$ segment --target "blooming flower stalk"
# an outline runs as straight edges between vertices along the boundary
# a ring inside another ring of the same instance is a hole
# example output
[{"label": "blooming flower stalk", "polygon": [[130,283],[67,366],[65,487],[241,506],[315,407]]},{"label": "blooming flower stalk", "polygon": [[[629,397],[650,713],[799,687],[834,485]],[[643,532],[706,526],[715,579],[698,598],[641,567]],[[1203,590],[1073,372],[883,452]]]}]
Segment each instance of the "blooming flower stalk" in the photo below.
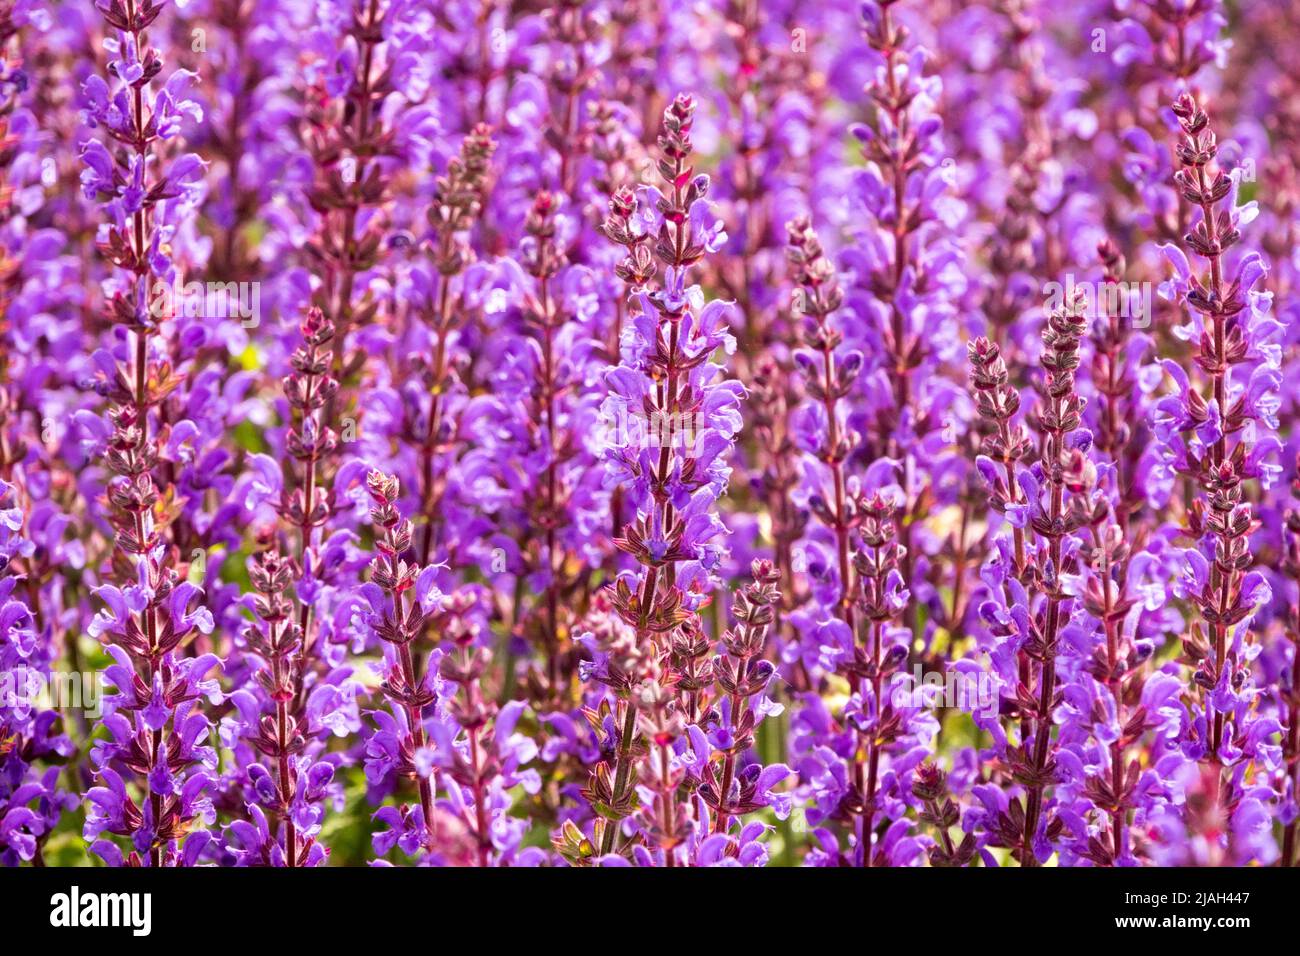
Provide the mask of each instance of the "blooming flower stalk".
[{"label": "blooming flower stalk", "polygon": [[[1075,603],[1067,590],[1067,577],[1075,564],[1076,532],[1093,521],[1096,467],[1087,457],[1091,434],[1080,430],[1086,400],[1078,394],[1076,372],[1081,362],[1080,345],[1088,323],[1081,302],[1048,313],[1043,331],[1041,407],[1033,417],[1041,436],[1039,459],[1027,470],[1016,463],[1028,458],[1033,445],[1021,426],[1012,423],[1021,402],[997,346],[982,337],[969,345],[971,378],[980,414],[996,428],[984,438],[979,466],[990,491],[990,506],[1004,514],[1013,530],[1012,568],[1000,570],[1001,588],[981,612],[999,622],[998,636],[1003,639],[993,653],[995,666],[1002,667],[1020,724],[1020,744],[1011,747],[1000,729],[991,726],[1011,777],[1027,789],[1023,806],[1016,800],[1013,813],[997,812],[998,843],[1016,850],[1022,866],[1034,866],[1049,854],[1050,833],[1061,824],[1048,822],[1044,812],[1047,789],[1058,778],[1052,718],[1058,702],[1058,662],[1063,634],[1073,623]],[[1031,607],[1024,606],[1031,596],[1039,598]]]},{"label": "blooming flower stalk", "polygon": [[[175,268],[165,249],[188,183],[203,170],[200,158],[189,153],[161,169],[164,142],[177,136],[182,121],[196,109],[182,94],[191,77],[182,71],[173,74],[149,101],[145,91],[164,68],[158,50],[146,43],[145,32],[164,10],[150,0],[115,2],[99,9],[107,26],[117,37],[109,47],[119,57],[108,65],[115,87],[94,75],[84,87],[90,121],[104,129],[114,150],[95,138],[83,144],[83,191],[106,206],[104,254],[125,276],[109,305],[110,317],[134,339],[134,357],[126,367],[105,352],[99,389],[111,404],[104,461],[112,476],[105,491],[115,535],[114,569],[121,586],[106,583],[96,592],[106,606],[90,625],[90,635],[104,639],[117,663],[106,672],[116,689],[104,721],[111,736],[96,743],[93,756],[104,786],[89,790],[85,837],[108,863],[125,860],[117,844],[95,838],[106,832],[130,838],[129,862],[160,866],[196,863],[209,837],[194,825],[214,819],[204,795],[216,754],[204,744],[210,722],[194,701],[221,693],[206,676],[219,663],[214,656],[184,657],[176,652],[195,629],[212,630],[211,614],[191,605],[199,589],[179,578],[172,564],[159,488],[152,477],[160,455],[160,436],[150,413],[182,380],[167,362],[151,363],[150,340],[159,332],[156,283],[171,281]],[[139,804],[128,794],[119,770],[138,776],[143,794]]]},{"label": "blooming flower stalk", "polygon": [[403,849],[412,854],[434,847],[434,788],[427,756],[417,765],[417,754],[427,746],[424,713],[437,700],[426,673],[418,669],[411,645],[423,633],[424,613],[421,600],[407,602],[408,592],[418,598],[431,587],[426,576],[424,586],[415,591],[420,570],[401,556],[412,548],[412,526],[398,511],[400,485],[397,479],[372,470],[367,476],[367,490],[372,500],[371,518],[377,529],[376,548],[379,552],[371,564],[371,584],[381,593],[370,600],[375,614],[371,628],[385,644],[385,680],[382,688],[391,705],[391,713],[379,715],[379,731],[367,746],[368,763],[372,773],[390,767],[400,776],[415,779],[420,803],[415,815],[406,807],[401,808],[400,829],[410,834],[410,842],[403,841]]},{"label": "blooming flower stalk", "polygon": [[[1214,166],[1218,143],[1207,114],[1192,94],[1182,94],[1172,107],[1180,126],[1175,181],[1183,200],[1200,213],[1183,241],[1205,264],[1205,273],[1194,272],[1180,247],[1166,246],[1181,299],[1199,320],[1194,361],[1206,380],[1206,394],[1194,389],[1187,374],[1171,362],[1164,363],[1179,390],[1160,404],[1176,437],[1170,443],[1175,468],[1195,482],[1202,495],[1188,514],[1189,533],[1201,546],[1188,549],[1187,594],[1204,623],[1184,639],[1184,651],[1201,698],[1195,743],[1187,747],[1187,755],[1209,763],[1213,800],[1220,806],[1236,805],[1236,815],[1254,809],[1228,797],[1246,784],[1250,766],[1256,759],[1270,764],[1273,754],[1256,751],[1251,738],[1253,688],[1248,663],[1255,653],[1249,624],[1261,603],[1269,599],[1269,586],[1260,574],[1251,572],[1250,537],[1256,526],[1252,504],[1244,498],[1249,480],[1271,486],[1279,469],[1274,460],[1280,444],[1272,432],[1281,377],[1270,341],[1277,332],[1255,288],[1267,271],[1257,252],[1241,256],[1230,279],[1226,253],[1241,240],[1242,213],[1235,202],[1237,178]],[[1220,768],[1235,768],[1232,777],[1220,784]],[[1258,852],[1241,846],[1237,852]]]},{"label": "blooming flower stalk", "polygon": [[[765,765],[751,756],[758,727],[765,718],[779,716],[783,708],[770,698],[776,668],[764,656],[781,597],[777,587],[780,575],[770,560],[756,559],[751,566],[752,582],[736,594],[732,610],[734,626],[721,634],[718,653],[705,673],[691,672],[692,682],[679,684],[688,688],[711,673],[713,682],[711,705],[706,713],[702,701],[692,699],[686,708],[693,721],[689,732],[696,765],[705,767],[698,794],[713,814],[712,835],[698,844],[697,855],[702,858],[719,851],[751,865],[767,857],[758,838],[762,831],[745,822],[746,816],[771,805],[779,819],[784,819],[792,809],[790,797],[773,789],[792,773],[784,764]],[[731,834],[733,820],[741,825],[733,843],[720,844],[716,837]],[[722,753],[720,770],[713,754]]]},{"label": "blooming flower stalk", "polygon": [[456,291],[456,284],[473,260],[473,251],[465,237],[479,213],[489,165],[495,147],[488,127],[479,125],[462,143],[458,156],[452,159],[444,176],[437,179],[434,196],[427,215],[434,237],[433,265],[438,276],[437,289],[428,302],[425,316],[433,345],[431,362],[425,372],[429,407],[423,436],[411,436],[420,443],[421,514],[427,518],[420,535],[420,556],[424,564],[432,560],[437,531],[436,519],[438,488],[436,465],[439,447],[447,441],[450,430],[446,410],[452,386],[455,332],[464,304],[462,291]]},{"label": "blooming flower stalk", "polygon": [[[257,679],[273,713],[264,716],[258,706],[248,728],[253,745],[271,764],[251,771],[255,835],[247,828],[239,837],[246,855],[256,848],[262,862],[290,867],[323,863],[327,852],[316,840],[323,811],[316,805],[330,782],[334,770],[328,762],[314,761],[307,745],[336,714],[319,704],[324,695],[349,693],[317,674],[323,654],[310,627],[314,596],[319,592],[325,555],[314,546],[315,533],[327,523],[333,509],[324,467],[339,445],[336,433],[320,423],[320,414],[337,392],[337,382],[329,373],[335,328],[316,307],[309,309],[300,327],[303,342],[290,358],[292,371],[285,381],[286,397],[295,417],[287,433],[286,447],[299,469],[287,468],[286,482],[276,506],[293,542],[283,552],[276,533],[269,547],[254,556],[249,578],[258,596],[253,606],[262,626],[244,632],[249,648],[261,659]],[[278,843],[263,846],[268,814],[282,821],[283,833]],[[292,599],[285,594],[291,585],[296,593]]]},{"label": "blooming flower stalk", "polygon": [[[603,232],[630,251],[619,270],[645,284],[657,275],[651,255],[663,266],[662,287],[636,292],[638,309],[624,335],[621,364],[608,374],[610,417],[627,427],[607,459],[611,477],[629,489],[628,504],[637,509],[615,544],[643,567],[640,576],[620,575],[615,585],[614,607],[642,644],[664,639],[698,608],[709,572],[718,565],[720,523],[710,509],[727,484],[725,453],[739,425],[737,407],[742,391],[735,381],[717,381],[723,369],[708,360],[719,346],[734,350],[734,340],[724,326],[725,303],[705,303],[698,287],[686,285],[686,271],[719,243],[722,234],[705,201],[709,180],[690,166],[695,103],[682,94],[664,112],[657,167],[668,193],[647,186],[637,198],[624,189],[613,198]],[[632,773],[639,704],[632,694],[619,701],[621,728],[612,781],[598,768],[591,788],[601,806],[616,808],[627,800]],[[615,849],[618,827],[602,821],[598,841],[604,854]]]}]

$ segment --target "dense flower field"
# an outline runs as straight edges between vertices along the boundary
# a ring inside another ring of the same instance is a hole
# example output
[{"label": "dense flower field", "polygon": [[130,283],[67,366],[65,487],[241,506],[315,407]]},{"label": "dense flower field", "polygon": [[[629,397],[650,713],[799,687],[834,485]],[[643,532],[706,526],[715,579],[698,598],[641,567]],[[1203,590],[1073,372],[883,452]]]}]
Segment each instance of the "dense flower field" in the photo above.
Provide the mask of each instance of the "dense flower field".
[{"label": "dense flower field", "polygon": [[1295,865],[1299,859],[1300,325],[1300,5],[1282,0],[875,0],[0,0],[0,860],[7,865],[968,866]]}]

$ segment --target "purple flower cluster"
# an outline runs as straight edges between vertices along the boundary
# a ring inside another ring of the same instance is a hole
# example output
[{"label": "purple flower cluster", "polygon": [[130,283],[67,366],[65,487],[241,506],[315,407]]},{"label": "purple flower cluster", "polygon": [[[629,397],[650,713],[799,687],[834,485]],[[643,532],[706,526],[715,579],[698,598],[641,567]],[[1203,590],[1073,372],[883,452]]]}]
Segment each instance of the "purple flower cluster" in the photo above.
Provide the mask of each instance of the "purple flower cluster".
[{"label": "purple flower cluster", "polygon": [[0,0],[0,861],[8,865],[257,866],[1026,866],[1300,865],[1300,106],[1286,13],[1264,0],[733,2],[386,0]]}]

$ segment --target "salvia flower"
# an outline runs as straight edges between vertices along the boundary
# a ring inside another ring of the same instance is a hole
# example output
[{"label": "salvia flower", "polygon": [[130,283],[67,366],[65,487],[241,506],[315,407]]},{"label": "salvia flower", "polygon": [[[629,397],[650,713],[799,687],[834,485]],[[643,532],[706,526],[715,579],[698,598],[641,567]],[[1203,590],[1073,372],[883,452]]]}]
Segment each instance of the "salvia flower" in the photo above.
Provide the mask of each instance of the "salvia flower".
[{"label": "salvia flower", "polygon": [[[701,288],[686,285],[687,270],[718,245],[717,224],[705,200],[710,180],[690,166],[695,103],[682,94],[665,110],[659,142],[659,171],[668,192],[647,185],[635,196],[623,189],[611,201],[603,233],[630,251],[619,267],[620,274],[636,284],[634,311],[622,338],[622,362],[606,375],[610,392],[604,411],[615,432],[606,460],[610,480],[622,485],[632,516],[614,544],[638,562],[640,574],[621,574],[614,586],[614,608],[635,633],[653,662],[659,646],[701,606],[721,558],[723,528],[712,508],[728,482],[727,452],[740,425],[738,406],[743,390],[736,382],[723,379],[724,369],[711,361],[714,351],[733,352],[736,343],[725,325],[726,303],[705,301]],[[593,779],[602,805],[616,808],[629,798],[641,697],[661,735],[676,736],[671,718],[672,701],[652,677],[619,699],[620,739],[612,783],[606,795],[600,767]],[[603,854],[614,851],[619,827],[602,819],[597,838]]]},{"label": "salvia flower", "polygon": [[0,863],[7,866],[1119,867],[1300,864],[1300,429],[1300,96],[1287,5],[1254,0],[946,2],[334,0],[0,0]]},{"label": "salvia flower", "polygon": [[[1192,226],[1182,242],[1206,264],[1203,274],[1193,270],[1181,246],[1165,247],[1174,269],[1176,293],[1196,319],[1194,363],[1205,379],[1205,392],[1197,389],[1183,370],[1169,361],[1164,364],[1178,388],[1157,406],[1161,424],[1168,429],[1171,467],[1195,483],[1201,495],[1188,514],[1188,531],[1197,544],[1187,550],[1186,598],[1196,606],[1202,620],[1182,642],[1200,703],[1193,715],[1193,738],[1184,744],[1185,756],[1227,771],[1233,817],[1253,811],[1255,797],[1248,796],[1253,768],[1268,769],[1276,758],[1274,748],[1260,746],[1277,728],[1258,734],[1251,729],[1261,719],[1252,704],[1257,694],[1250,665],[1258,650],[1250,630],[1251,618],[1270,598],[1269,584],[1253,570],[1250,537],[1256,526],[1252,504],[1244,497],[1250,482],[1271,487],[1278,472],[1273,395],[1281,385],[1278,350],[1272,345],[1279,328],[1269,315],[1269,299],[1255,289],[1267,272],[1258,254],[1227,255],[1240,242],[1244,215],[1236,200],[1239,175],[1216,167],[1217,140],[1207,114],[1192,94],[1182,94],[1172,106],[1181,134],[1175,150],[1180,168],[1174,178],[1183,200],[1194,208]],[[1252,840],[1234,846],[1246,860],[1262,854],[1269,863],[1277,849]],[[1215,780],[1213,801],[1224,800]]]},{"label": "salvia flower", "polygon": [[[195,701],[222,693],[206,676],[219,663],[214,656],[186,657],[177,652],[194,631],[212,631],[213,617],[197,603],[199,589],[178,576],[166,524],[168,512],[154,477],[162,452],[156,409],[183,378],[166,358],[154,362],[150,343],[159,336],[158,283],[172,284],[177,270],[166,246],[191,183],[202,171],[202,161],[190,153],[164,166],[166,141],[179,135],[179,118],[197,113],[183,94],[190,78],[183,70],[158,83],[164,67],[158,50],[145,42],[145,32],[164,9],[150,0],[115,2],[99,10],[116,39],[108,46],[119,58],[109,63],[111,83],[94,76],[84,86],[88,124],[102,128],[108,142],[92,137],[82,146],[84,194],[102,203],[106,219],[100,248],[122,277],[108,304],[108,314],[134,348],[126,364],[113,355],[97,388],[111,404],[103,460],[110,474],[105,493],[115,533],[112,573],[118,584],[104,584],[95,592],[105,606],[88,630],[109,647],[118,663],[106,673],[117,691],[107,701],[105,722],[111,737],[96,743],[92,758],[105,785],[90,790],[85,836],[108,863],[124,862],[119,844],[97,838],[106,831],[129,839],[127,862],[159,866],[196,863],[210,836],[200,825],[213,823],[213,811],[204,796],[216,756],[206,744],[210,721]],[[139,780],[139,803],[126,790],[121,771]]]}]

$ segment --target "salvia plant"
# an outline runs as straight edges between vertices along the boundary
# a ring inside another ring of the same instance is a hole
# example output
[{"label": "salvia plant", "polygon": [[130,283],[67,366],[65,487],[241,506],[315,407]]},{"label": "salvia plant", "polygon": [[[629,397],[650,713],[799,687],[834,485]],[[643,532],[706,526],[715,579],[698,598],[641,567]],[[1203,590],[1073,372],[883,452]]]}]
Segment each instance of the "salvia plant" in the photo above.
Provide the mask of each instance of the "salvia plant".
[{"label": "salvia plant", "polygon": [[1300,866],[1300,258],[1300,139],[1293,10],[1265,0],[702,2],[419,0],[0,0],[0,861],[9,866]]}]

